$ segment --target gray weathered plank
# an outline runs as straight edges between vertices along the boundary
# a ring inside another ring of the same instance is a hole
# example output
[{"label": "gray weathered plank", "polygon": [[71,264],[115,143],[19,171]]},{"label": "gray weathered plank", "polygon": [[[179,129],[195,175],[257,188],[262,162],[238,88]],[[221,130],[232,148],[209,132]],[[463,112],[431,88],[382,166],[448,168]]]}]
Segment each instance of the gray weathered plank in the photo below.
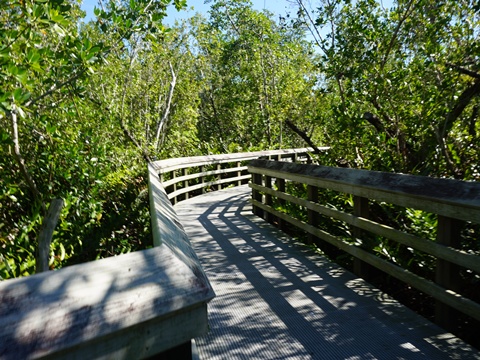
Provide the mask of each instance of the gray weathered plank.
[{"label": "gray weathered plank", "polygon": [[203,195],[181,202],[175,207],[189,234],[217,294],[209,305],[210,330],[207,335],[195,340],[201,357],[211,360],[234,359],[433,359],[480,359],[480,353],[457,338],[410,311],[372,286],[319,255],[282,233],[252,214],[248,201],[250,193],[247,187],[237,187]]},{"label": "gray weathered plank", "polygon": [[[286,156],[298,153],[305,153],[310,152],[314,149],[308,148],[301,148],[297,149],[271,150],[245,153],[223,154],[202,156],[175,158],[156,161],[150,164],[158,171],[164,172],[181,169],[187,167],[194,167],[213,164],[241,161],[245,161],[260,158],[258,157],[279,156]],[[319,149],[327,151],[329,147],[322,147]]]},{"label": "gray weathered plank", "polygon": [[149,179],[152,223],[155,248],[64,268],[57,271],[42,273],[28,277],[0,282],[0,359],[13,359],[46,357],[54,359],[126,358],[130,359],[148,357],[186,342],[207,332],[207,302],[214,297],[214,293],[183,228],[153,168],[149,166]]},{"label": "gray weathered plank", "polygon": [[480,223],[480,183],[448,179],[441,179],[410,175],[352,169],[310,165],[303,165],[291,163],[260,160],[252,160],[249,165],[249,173],[262,173],[269,176],[284,178],[306,184],[330,189],[363,197],[427,211],[453,218]]},{"label": "gray weathered plank", "polygon": [[[178,341],[184,341],[184,333],[195,338],[201,330],[205,330],[206,318],[205,310],[199,310],[204,316],[203,325],[190,327],[180,324],[176,328],[170,319],[174,314],[191,311],[205,302],[211,292],[210,287],[200,281],[190,268],[165,245],[155,248],[64,268],[57,271],[43,273],[27,277],[0,282],[0,359],[38,358],[44,355],[54,359],[57,354],[76,352],[80,358],[93,358],[98,357],[88,343],[96,342],[107,348],[115,348],[120,352],[130,353],[132,349],[142,349],[147,354],[151,354],[149,340],[132,334],[144,329],[182,334]],[[171,334],[167,339],[158,338],[155,348],[173,346]],[[192,314],[192,318],[198,318],[199,314]]]},{"label": "gray weathered plank", "polygon": [[335,246],[349,254],[373,266],[398,279],[430,295],[436,299],[466,314],[476,320],[480,321],[480,304],[477,303],[451,290],[442,287],[409,271],[376,256],[357,246],[348,243],[336,236],[276,210],[256,200],[252,200],[252,204],[266,212],[270,212],[279,218],[290,223],[296,227],[305,231]]}]

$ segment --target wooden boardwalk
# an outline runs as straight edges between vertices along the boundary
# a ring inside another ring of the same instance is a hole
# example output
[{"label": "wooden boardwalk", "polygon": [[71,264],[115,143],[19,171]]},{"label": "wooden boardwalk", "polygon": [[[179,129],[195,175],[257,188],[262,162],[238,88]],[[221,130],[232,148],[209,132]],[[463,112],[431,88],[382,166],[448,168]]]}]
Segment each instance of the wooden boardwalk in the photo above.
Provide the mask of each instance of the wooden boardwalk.
[{"label": "wooden boardwalk", "polygon": [[216,298],[209,303],[209,335],[195,340],[200,359],[433,359],[480,359],[480,353],[453,336],[398,303],[364,281],[291,239],[251,213],[249,202],[250,188],[243,186],[206,194],[179,203],[175,207],[216,293]]}]

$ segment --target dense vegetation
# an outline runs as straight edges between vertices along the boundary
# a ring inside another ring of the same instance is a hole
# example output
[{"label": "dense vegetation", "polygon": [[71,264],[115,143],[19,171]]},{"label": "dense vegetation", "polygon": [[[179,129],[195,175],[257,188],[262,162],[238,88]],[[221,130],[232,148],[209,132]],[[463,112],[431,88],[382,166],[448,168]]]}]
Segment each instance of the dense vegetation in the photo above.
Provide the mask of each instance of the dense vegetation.
[{"label": "dense vegetation", "polygon": [[[332,149],[321,161],[326,164],[475,180],[480,178],[480,123],[478,119],[480,100],[480,6],[473,0],[440,1],[398,0],[390,10],[371,0],[319,0],[313,12],[300,0],[295,1],[299,11],[276,20],[271,13],[253,10],[249,0],[214,0],[208,18],[200,15],[168,28],[161,24],[170,2],[180,9],[187,5],[184,0],[150,2],[145,0],[109,1],[95,11],[96,20],[84,24],[78,2],[58,0],[1,0],[0,9],[0,278],[4,279],[34,273],[35,255],[43,217],[52,199],[61,197],[65,202],[51,247],[51,269],[151,246],[144,162],[157,158],[304,146],[299,130],[317,145],[330,145]],[[408,221],[416,226],[414,212]]]}]

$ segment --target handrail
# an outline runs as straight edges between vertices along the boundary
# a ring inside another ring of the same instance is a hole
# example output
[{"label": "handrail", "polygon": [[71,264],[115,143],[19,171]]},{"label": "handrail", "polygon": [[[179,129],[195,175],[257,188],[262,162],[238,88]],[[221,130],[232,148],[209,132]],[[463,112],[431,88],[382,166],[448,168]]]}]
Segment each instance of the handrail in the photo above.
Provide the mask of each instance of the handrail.
[{"label": "handrail", "polygon": [[[156,161],[151,164],[153,170],[158,173],[169,199],[175,204],[179,201],[215,188],[219,189],[226,185],[239,185],[248,183],[250,176],[247,172],[246,162],[253,159],[264,158],[294,162],[306,162],[310,161],[310,157],[309,153],[314,150],[310,148],[272,150],[242,153],[212,155],[169,159]],[[330,147],[323,147],[319,150],[326,151]]]},{"label": "handrail", "polygon": [[[305,156],[309,149],[295,149],[261,152],[174,159],[155,162],[148,166],[150,205],[154,248],[63,268],[59,270],[0,282],[0,360],[47,357],[51,359],[96,358],[141,359],[167,352],[171,356],[191,354],[191,339],[205,334],[208,328],[207,317],[207,304],[215,295],[169,199],[189,195],[184,187],[168,195],[159,177],[168,172],[212,164],[220,168],[199,174],[203,177],[213,176],[220,177],[230,174],[239,175],[229,178],[218,178],[203,183],[202,188],[235,182],[239,184],[247,182],[246,166],[237,163],[262,156],[289,159]],[[184,186],[197,177],[185,174],[169,184],[173,189],[181,181]],[[222,169],[233,162],[235,166]],[[195,183],[188,191],[195,191]]]},{"label": "handrail", "polygon": [[[47,357],[53,359],[87,358],[92,359],[111,357],[122,359],[137,359],[151,356],[188,341],[206,331],[206,301],[212,297],[213,293],[207,281],[184,259],[175,253],[176,249],[168,246],[159,246],[154,248],[68,267],[23,278],[0,282],[0,359],[21,359]],[[193,322],[200,324],[198,328],[187,326]]]},{"label": "handrail", "polygon": [[[268,221],[282,226],[286,222],[306,232],[321,248],[326,242],[354,256],[356,264],[355,269],[359,276],[368,276],[368,268],[361,265],[366,263],[390,275],[399,279],[437,299],[436,321],[446,328],[450,324],[453,314],[450,307],[480,321],[480,304],[457,292],[460,274],[458,265],[480,273],[480,256],[459,250],[460,220],[480,223],[480,183],[446,179],[438,179],[409,175],[341,168],[275,162],[264,160],[254,160],[249,163],[248,170],[252,175],[252,201],[255,213]],[[437,270],[435,283],[372,254],[366,241],[359,245],[355,245],[318,228],[318,214],[345,222],[350,225],[356,238],[364,238],[364,232],[369,232],[431,255],[437,259]],[[438,214],[438,234],[435,242],[406,233],[369,219],[369,200],[381,201],[400,206],[423,210]],[[354,195],[354,214],[349,214],[318,203],[318,189],[327,189]],[[281,202],[295,203],[308,210],[308,222],[302,221],[275,209],[272,204],[275,197]],[[285,190],[285,180],[307,185],[308,194],[307,199],[288,194]],[[272,186],[275,181],[277,190]]]}]

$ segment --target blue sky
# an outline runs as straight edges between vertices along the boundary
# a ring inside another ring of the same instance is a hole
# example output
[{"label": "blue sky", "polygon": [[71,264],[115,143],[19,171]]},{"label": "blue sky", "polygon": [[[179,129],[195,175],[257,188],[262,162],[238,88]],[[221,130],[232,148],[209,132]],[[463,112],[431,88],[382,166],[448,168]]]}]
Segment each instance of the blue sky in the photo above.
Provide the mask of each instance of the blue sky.
[{"label": "blue sky", "polygon": [[[173,24],[176,19],[188,18],[197,12],[206,14],[210,8],[210,4],[204,4],[204,0],[187,0],[188,11],[177,12],[173,7],[170,8],[168,17],[164,23]],[[252,0],[254,8],[259,10],[266,9],[270,11],[276,15],[280,14],[285,15],[286,13],[295,11],[295,7],[291,5],[292,1],[284,0]],[[93,9],[97,4],[97,0],[83,0],[82,7],[87,13],[87,19],[93,17]],[[194,10],[189,10],[192,6]]]}]

